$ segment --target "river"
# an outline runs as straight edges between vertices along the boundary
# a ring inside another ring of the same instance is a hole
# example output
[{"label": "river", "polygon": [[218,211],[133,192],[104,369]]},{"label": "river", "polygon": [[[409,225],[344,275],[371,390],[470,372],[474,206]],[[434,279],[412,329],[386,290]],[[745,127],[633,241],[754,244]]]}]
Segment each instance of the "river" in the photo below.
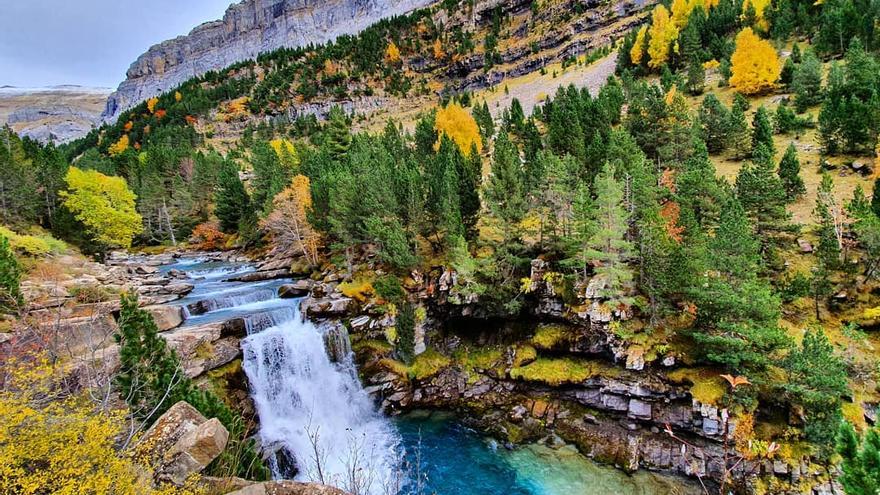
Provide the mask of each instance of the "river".
[{"label": "river", "polygon": [[360,383],[347,334],[305,321],[299,311],[300,299],[279,299],[276,290],[291,279],[244,283],[224,281],[232,276],[254,270],[247,264],[207,262],[200,258],[183,258],[161,270],[184,270],[195,288],[187,297],[173,303],[185,307],[186,325],[196,325],[239,317],[245,318],[248,336],[242,340],[243,365],[260,423],[258,437],[264,447],[276,453],[269,460],[274,477],[323,482],[363,495],[472,495],[591,495],[618,494],[647,495],[700,493],[696,486],[677,478],[641,472],[631,476],[612,468],[598,465],[569,446],[557,450],[536,444],[507,449],[460,423],[453,415],[436,412],[415,412],[403,417],[391,418],[382,414]]}]

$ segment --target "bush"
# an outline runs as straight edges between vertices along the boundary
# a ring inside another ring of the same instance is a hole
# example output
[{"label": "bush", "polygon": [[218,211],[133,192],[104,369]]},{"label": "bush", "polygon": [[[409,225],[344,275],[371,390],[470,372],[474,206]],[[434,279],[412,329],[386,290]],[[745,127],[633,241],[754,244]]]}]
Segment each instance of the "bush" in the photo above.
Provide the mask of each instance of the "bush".
[{"label": "bush", "polygon": [[373,284],[373,288],[378,296],[387,302],[398,304],[402,301],[405,296],[405,292],[398,278],[392,275],[387,275],[377,279]]}]

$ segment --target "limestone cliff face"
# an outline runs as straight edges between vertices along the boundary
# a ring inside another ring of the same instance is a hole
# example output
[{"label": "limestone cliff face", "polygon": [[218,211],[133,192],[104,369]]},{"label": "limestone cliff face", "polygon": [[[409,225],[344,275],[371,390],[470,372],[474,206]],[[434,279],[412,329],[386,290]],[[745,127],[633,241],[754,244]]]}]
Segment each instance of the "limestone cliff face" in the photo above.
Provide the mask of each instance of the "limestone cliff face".
[{"label": "limestone cliff face", "polygon": [[153,46],[133,63],[127,73],[127,78],[109,98],[103,116],[106,121],[114,121],[121,112],[151,97],[172,89],[190,78],[204,74],[282,47],[299,47],[310,43],[321,44],[345,34],[354,34],[383,18],[399,15],[430,4],[433,0],[244,0],[229,7],[222,20],[202,24],[186,35]]}]

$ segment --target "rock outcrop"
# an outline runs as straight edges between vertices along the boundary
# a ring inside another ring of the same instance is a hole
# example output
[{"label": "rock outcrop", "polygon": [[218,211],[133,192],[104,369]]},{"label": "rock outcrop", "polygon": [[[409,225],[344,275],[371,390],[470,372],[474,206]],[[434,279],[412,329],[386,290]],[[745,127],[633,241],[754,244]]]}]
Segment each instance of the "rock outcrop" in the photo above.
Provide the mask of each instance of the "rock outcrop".
[{"label": "rock outcrop", "polygon": [[158,419],[143,436],[134,448],[137,456],[147,460],[154,469],[154,476],[159,480],[182,484],[191,474],[200,472],[225,449],[230,434],[217,418],[207,419],[188,403],[182,401],[175,404]]},{"label": "rock outcrop", "polygon": [[333,40],[341,35],[357,33],[380,19],[401,14],[432,3],[431,0],[334,0],[326,2],[311,0],[245,0],[228,8],[222,20],[202,24],[186,35],[153,46],[132,64],[127,73],[127,78],[109,98],[103,116],[106,121],[114,121],[120,113],[145,100],[174,88],[189,79],[213,70],[218,70],[244,60],[252,59],[263,53],[284,47],[298,47],[311,43],[318,44]]},{"label": "rock outcrop", "polygon": [[21,88],[0,88],[0,125],[9,124],[15,132],[43,143],[65,143],[84,136],[100,123],[102,110],[110,93],[109,89],[72,86],[27,89]]}]

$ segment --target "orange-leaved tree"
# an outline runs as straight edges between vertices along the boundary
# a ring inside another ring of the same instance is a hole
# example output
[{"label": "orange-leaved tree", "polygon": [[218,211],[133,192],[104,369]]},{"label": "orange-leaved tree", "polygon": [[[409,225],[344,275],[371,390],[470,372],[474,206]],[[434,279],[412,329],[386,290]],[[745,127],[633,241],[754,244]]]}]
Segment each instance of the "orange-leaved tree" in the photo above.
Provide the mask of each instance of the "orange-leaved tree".
[{"label": "orange-leaved tree", "polygon": [[129,148],[130,142],[129,137],[126,133],[120,137],[118,141],[108,147],[108,153],[112,156],[117,156],[125,152]]},{"label": "orange-leaved tree", "polygon": [[273,200],[273,210],[262,222],[262,226],[271,233],[279,244],[297,246],[302,252],[307,261],[313,266],[318,265],[318,252],[320,245],[320,236],[311,225],[308,220],[308,213],[312,205],[309,178],[303,175],[296,175],[289,186],[275,196]]},{"label": "orange-leaved tree", "polygon": [[[443,134],[447,135],[459,148],[465,156],[469,156],[471,152],[472,147],[476,146],[477,153],[482,151],[482,142],[478,126],[473,116],[457,103],[451,103],[444,108],[438,109],[435,120],[435,128],[441,138]],[[440,139],[438,140],[434,147],[439,149]]]},{"label": "orange-leaved tree", "polygon": [[774,89],[781,72],[781,66],[775,49],[769,41],[761,39],[751,28],[746,27],[736,36],[736,47],[731,59],[731,70],[730,85],[741,93],[749,95],[763,93]]}]

